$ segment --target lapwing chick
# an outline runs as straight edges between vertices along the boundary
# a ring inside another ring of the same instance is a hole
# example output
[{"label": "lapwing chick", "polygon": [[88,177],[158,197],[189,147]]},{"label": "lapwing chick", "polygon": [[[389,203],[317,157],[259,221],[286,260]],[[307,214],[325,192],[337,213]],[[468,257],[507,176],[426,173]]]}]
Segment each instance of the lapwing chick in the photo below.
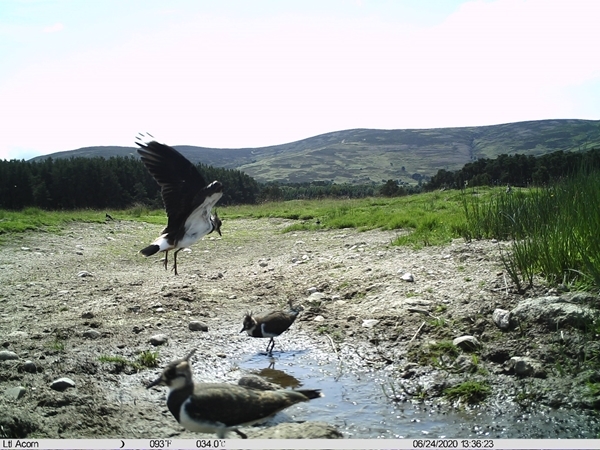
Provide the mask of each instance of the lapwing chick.
[{"label": "lapwing chick", "polygon": [[216,433],[219,438],[224,438],[227,432],[234,432],[244,439],[248,437],[237,427],[255,424],[294,404],[323,396],[320,390],[292,390],[286,389],[264,390],[224,383],[194,383],[190,361],[195,349],[183,359],[175,360],[169,364],[158,378],[146,387],[150,388],[157,385],[165,385],[169,387],[167,402],[168,408],[178,422],[186,429],[193,432]]},{"label": "lapwing chick", "polygon": [[147,257],[159,252],[165,252],[164,266],[167,270],[169,250],[174,250],[174,259],[173,270],[177,276],[177,253],[182,249],[190,246],[206,235],[214,231],[221,235],[220,227],[222,223],[216,213],[211,215],[212,208],[221,197],[223,193],[223,185],[217,180],[207,185],[204,179],[193,164],[172,147],[159,143],[154,140],[145,141],[143,136],[138,136],[138,151],[145,166],[156,181],[161,187],[161,194],[168,218],[167,226],[153,243],[139,252]]},{"label": "lapwing chick", "polygon": [[266,349],[267,354],[271,357],[273,348],[275,344],[274,338],[280,335],[287,330],[294,322],[302,309],[301,305],[294,307],[291,300],[289,301],[290,311],[274,311],[260,317],[253,316],[252,312],[248,312],[245,317],[243,323],[243,327],[240,333],[246,331],[249,336],[259,338],[271,338]]}]

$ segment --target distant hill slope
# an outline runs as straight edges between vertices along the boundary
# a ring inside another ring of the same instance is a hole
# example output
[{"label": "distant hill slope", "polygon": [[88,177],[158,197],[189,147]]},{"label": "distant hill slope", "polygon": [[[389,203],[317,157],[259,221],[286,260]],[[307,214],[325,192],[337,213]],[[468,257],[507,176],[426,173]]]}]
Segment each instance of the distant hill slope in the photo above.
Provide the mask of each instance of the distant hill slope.
[{"label": "distant hill slope", "polygon": [[[381,182],[388,179],[395,179],[411,183],[423,176],[428,177],[435,175],[439,169],[456,170],[468,162],[482,158],[494,158],[499,155],[517,153],[536,156],[559,150],[576,151],[600,146],[600,121],[566,119],[534,121],[476,127],[394,130],[358,129],[333,132],[286,144],[259,148],[219,149],[188,146],[175,146],[179,151],[192,161],[219,167],[240,169],[261,182],[271,181],[298,182],[325,180],[333,180],[338,183],[358,183]],[[32,160],[81,156],[88,157],[100,156],[104,157],[137,155],[135,147],[89,147],[41,156]]]}]

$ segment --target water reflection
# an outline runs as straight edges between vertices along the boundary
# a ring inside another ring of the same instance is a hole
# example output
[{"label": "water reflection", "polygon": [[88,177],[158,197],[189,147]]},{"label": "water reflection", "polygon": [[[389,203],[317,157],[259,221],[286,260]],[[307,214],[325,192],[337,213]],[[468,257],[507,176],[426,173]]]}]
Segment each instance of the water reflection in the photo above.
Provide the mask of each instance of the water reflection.
[{"label": "water reflection", "polygon": [[285,388],[307,388],[321,389],[325,396],[321,401],[298,404],[288,412],[297,420],[323,421],[337,426],[347,438],[413,438],[432,437],[461,438],[482,437],[505,438],[540,438],[544,437],[579,438],[596,437],[600,429],[597,418],[585,413],[553,409],[540,406],[524,420],[522,411],[515,405],[505,404],[501,414],[489,405],[471,409],[455,409],[442,406],[437,399],[423,402],[416,399],[405,399],[394,402],[385,392],[394,376],[390,371],[365,371],[345,359],[343,364],[336,358],[313,349],[309,351],[279,352],[270,358],[255,354],[240,361],[239,366],[244,370]]}]

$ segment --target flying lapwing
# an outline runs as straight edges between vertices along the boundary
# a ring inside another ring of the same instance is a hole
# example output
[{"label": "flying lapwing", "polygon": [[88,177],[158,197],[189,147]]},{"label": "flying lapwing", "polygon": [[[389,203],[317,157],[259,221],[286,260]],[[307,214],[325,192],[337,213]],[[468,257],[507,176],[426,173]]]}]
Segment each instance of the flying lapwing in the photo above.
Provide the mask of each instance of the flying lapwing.
[{"label": "flying lapwing", "polygon": [[167,398],[167,407],[178,422],[187,430],[195,432],[216,433],[219,438],[224,438],[227,432],[233,431],[243,438],[247,438],[246,434],[240,431],[237,427],[255,424],[294,404],[323,396],[320,390],[296,390],[284,389],[268,390],[223,383],[194,383],[190,360],[196,350],[192,350],[185,358],[171,362],[157,379],[149,384],[147,388],[159,385],[166,385],[170,389]]},{"label": "flying lapwing", "polygon": [[240,333],[246,331],[249,336],[259,338],[271,338],[266,349],[267,354],[271,357],[273,348],[275,344],[274,338],[280,335],[287,330],[294,322],[302,309],[301,305],[294,307],[291,298],[288,303],[290,307],[289,311],[273,311],[263,316],[257,317],[250,312],[245,315],[243,322],[243,327]]},{"label": "flying lapwing", "polygon": [[147,257],[161,251],[165,252],[164,266],[167,270],[169,250],[174,250],[174,260],[173,269],[177,276],[177,253],[182,249],[190,246],[206,235],[215,231],[221,235],[220,227],[222,223],[216,212],[211,216],[211,209],[221,197],[223,193],[223,185],[218,181],[214,181],[208,185],[195,166],[175,149],[171,147],[153,140],[147,140],[143,135],[137,137],[138,152],[142,161],[152,176],[161,187],[161,193],[168,218],[167,226],[153,243],[140,251],[143,255]]}]

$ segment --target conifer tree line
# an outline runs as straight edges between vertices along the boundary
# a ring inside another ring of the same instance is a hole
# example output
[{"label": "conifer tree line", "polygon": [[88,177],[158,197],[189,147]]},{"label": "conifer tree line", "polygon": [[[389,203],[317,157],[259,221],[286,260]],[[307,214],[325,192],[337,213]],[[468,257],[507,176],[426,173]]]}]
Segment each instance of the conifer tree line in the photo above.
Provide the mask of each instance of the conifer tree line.
[{"label": "conifer tree line", "polygon": [[[76,157],[67,159],[54,159],[50,158],[37,162],[30,162],[22,160],[0,160],[0,209],[18,210],[27,207],[37,207],[45,209],[122,209],[137,204],[144,204],[158,208],[163,207],[159,186],[146,169],[140,160],[132,157],[93,158]],[[224,194],[220,201],[222,205],[249,203],[255,203],[260,190],[259,184],[251,177],[238,170],[219,168],[198,164],[198,168],[207,182],[218,180],[224,184]]]},{"label": "conifer tree line", "polygon": [[494,159],[482,159],[466,164],[462,169],[455,171],[439,170],[424,187],[425,190],[432,190],[442,188],[462,189],[465,185],[472,186],[484,186],[505,185],[509,184],[513,186],[542,186],[573,174],[581,169],[600,169],[600,149],[596,148],[585,152],[570,152],[558,151],[536,157],[519,154],[509,155],[503,154]]},{"label": "conifer tree line", "polygon": [[[571,174],[583,167],[600,169],[600,149],[593,149],[586,152],[567,152],[559,151],[537,157],[517,154],[509,155],[504,154],[495,159],[482,159],[466,164],[462,169],[455,171],[441,170],[424,186],[401,186],[394,180],[388,180],[383,185],[369,184],[337,184],[330,181],[318,181],[302,183],[259,183],[247,174],[235,169],[214,168],[200,163],[197,167],[207,182],[218,180],[224,184],[224,193],[219,205],[254,204],[265,201],[281,201],[299,199],[315,199],[327,197],[350,198],[359,198],[371,196],[401,196],[441,188],[461,188],[465,186],[508,185],[517,186],[542,185]],[[44,209],[124,209],[140,203],[158,209],[163,207],[159,186],[150,175],[140,160],[132,157],[91,158],[74,157],[67,159],[47,159],[35,162],[20,160],[0,160],[0,209],[18,210],[27,207],[38,207]]]}]

